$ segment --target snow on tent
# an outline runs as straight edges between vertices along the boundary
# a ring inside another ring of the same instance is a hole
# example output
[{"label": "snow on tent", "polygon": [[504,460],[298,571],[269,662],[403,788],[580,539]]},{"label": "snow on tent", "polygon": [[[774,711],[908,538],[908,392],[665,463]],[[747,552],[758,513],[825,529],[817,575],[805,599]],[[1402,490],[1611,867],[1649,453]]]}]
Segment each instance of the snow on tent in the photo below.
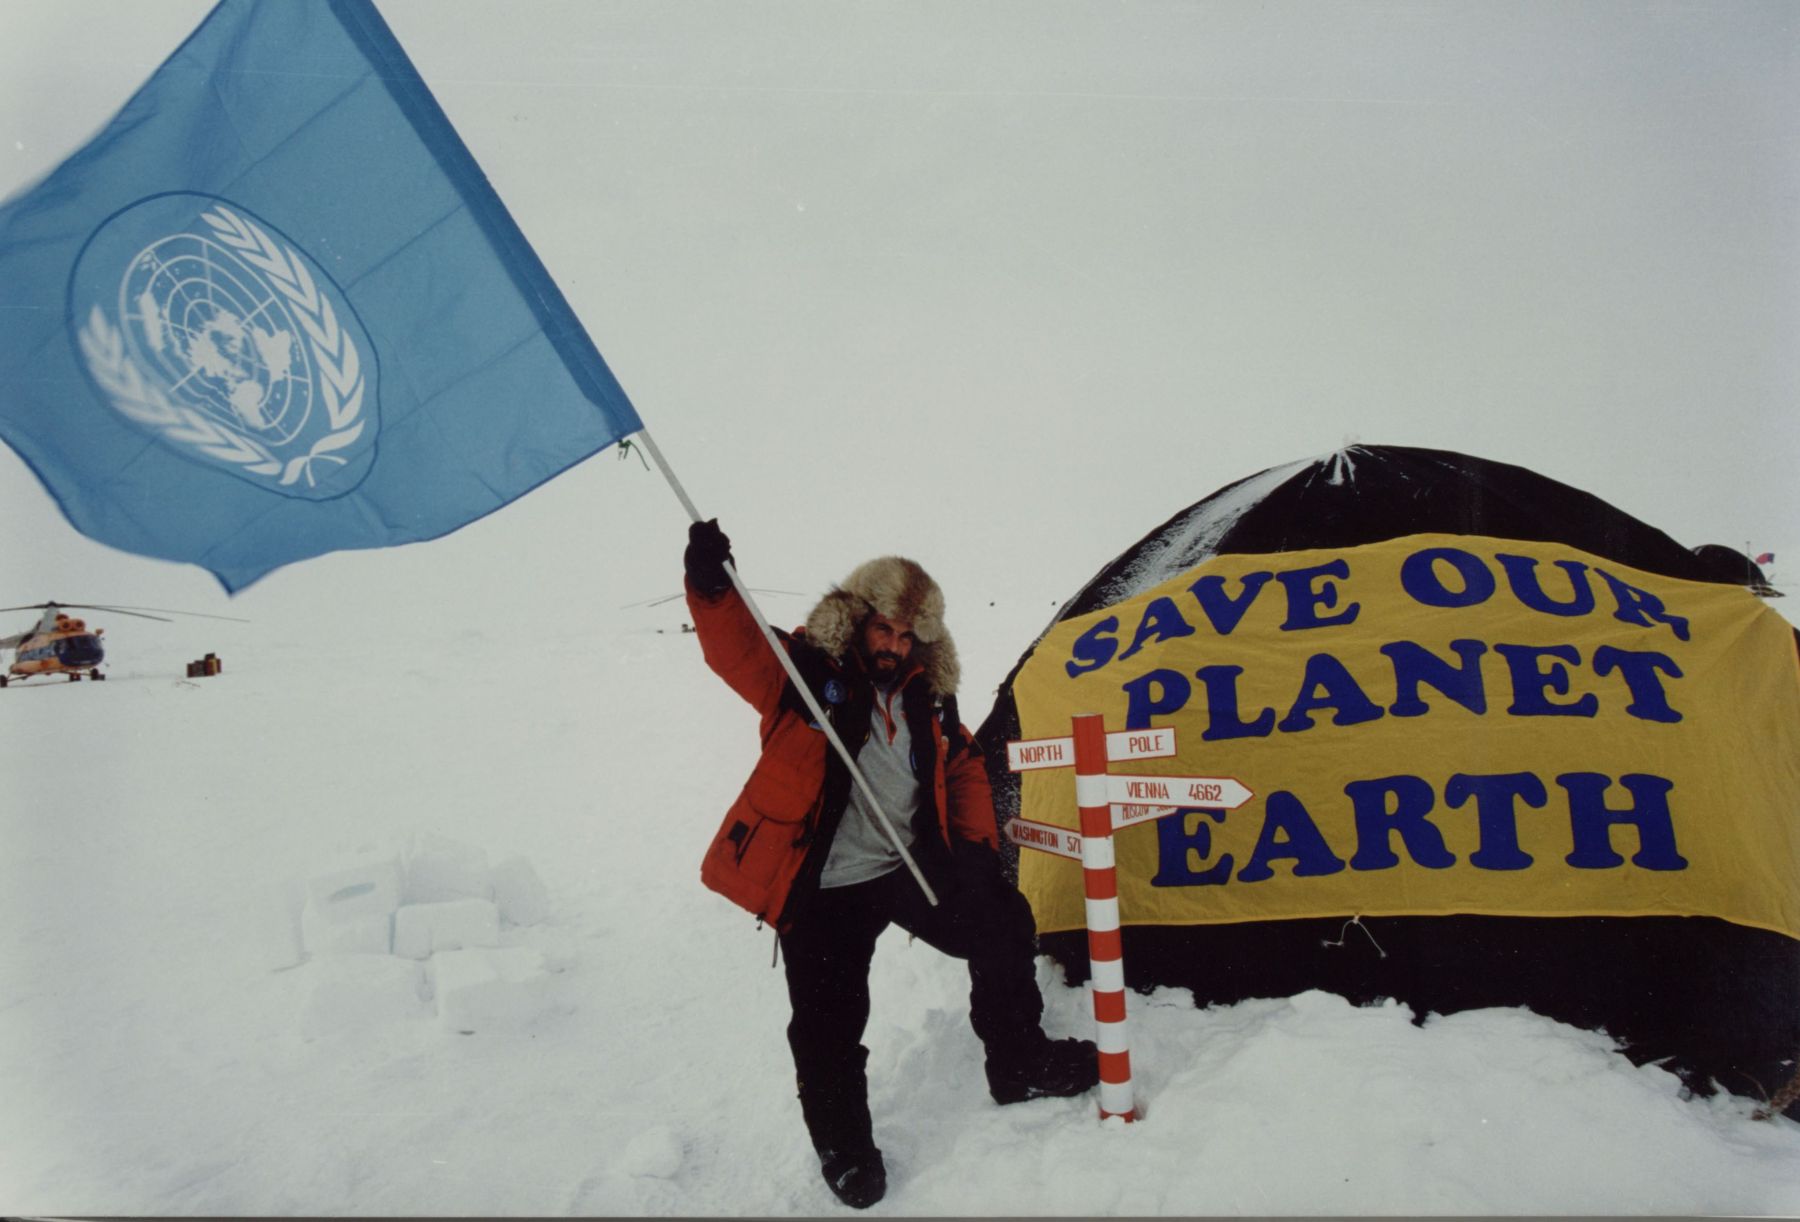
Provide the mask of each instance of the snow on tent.
[{"label": "snow on tent", "polygon": [[[1178,756],[1113,767],[1113,771],[1237,778],[1256,795],[1236,810],[1193,808],[1115,833],[1127,984],[1190,988],[1197,1006],[1324,989],[1360,1002],[1397,997],[1422,1014],[1511,1005],[1612,1034],[1636,1061],[1662,1060],[1697,1089],[1770,1097],[1793,1077],[1800,1027],[1800,663],[1794,630],[1757,596],[1774,594],[1755,565],[1730,547],[1689,548],[1591,495],[1518,467],[1431,449],[1360,446],[1239,480],[1183,511],[1110,562],[1071,599],[1003,683],[983,729],[999,818],[1078,826],[1070,770],[1007,771],[1005,741],[1069,735],[1071,714],[1102,713],[1108,730],[1174,727]],[[1016,864],[1046,948],[1077,982],[1088,977],[1081,863],[1027,851]]]}]

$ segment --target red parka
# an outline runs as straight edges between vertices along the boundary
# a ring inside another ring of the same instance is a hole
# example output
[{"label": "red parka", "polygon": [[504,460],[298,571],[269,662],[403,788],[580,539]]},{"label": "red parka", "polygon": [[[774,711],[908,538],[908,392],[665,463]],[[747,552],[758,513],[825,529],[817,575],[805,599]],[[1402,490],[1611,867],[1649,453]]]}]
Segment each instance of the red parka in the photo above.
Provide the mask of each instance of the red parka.
[{"label": "red parka", "polygon": [[[705,661],[761,715],[761,755],[706,853],[701,872],[703,883],[780,930],[790,928],[814,890],[852,785],[846,768],[812,718],[741,598],[731,589],[712,599],[699,594],[689,583],[686,596]],[[971,733],[957,721],[954,693],[935,690],[928,673],[915,663],[900,676],[900,701],[915,745],[913,769],[923,788],[912,854],[936,886],[954,838],[996,847],[997,831],[985,766]],[[853,649],[827,652],[800,630],[779,636],[845,745],[855,755],[867,739],[873,711],[873,687]]]}]

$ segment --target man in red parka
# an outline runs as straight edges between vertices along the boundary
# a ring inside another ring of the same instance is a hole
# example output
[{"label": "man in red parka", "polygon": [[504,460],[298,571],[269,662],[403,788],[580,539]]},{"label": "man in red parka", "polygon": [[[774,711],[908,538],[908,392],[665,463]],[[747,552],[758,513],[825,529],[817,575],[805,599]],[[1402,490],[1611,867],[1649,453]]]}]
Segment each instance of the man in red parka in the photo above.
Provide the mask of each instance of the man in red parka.
[{"label": "man in red parka", "polygon": [[870,1010],[869,971],[877,938],[891,923],[970,966],[970,1023],[984,1046],[989,1093],[999,1103],[1084,1093],[1099,1080],[1093,1042],[1049,1039],[1041,1030],[1042,1001],[1035,978],[1035,928],[1029,905],[1002,874],[991,797],[980,749],[958,718],[955,694],[960,671],[939,588],[918,564],[895,556],[869,561],[830,591],[782,644],[874,791],[892,827],[931,884],[939,902],[932,906],[844,764],[827,742],[725,571],[730,544],[714,520],[693,525],[685,558],[688,603],[706,662],[761,714],[762,755],[704,858],[701,881],[777,928],[792,1009],[788,1031],[802,1113],[828,1185],[846,1204],[865,1209],[886,1192],[885,1166],[872,1137],[862,1036]]}]

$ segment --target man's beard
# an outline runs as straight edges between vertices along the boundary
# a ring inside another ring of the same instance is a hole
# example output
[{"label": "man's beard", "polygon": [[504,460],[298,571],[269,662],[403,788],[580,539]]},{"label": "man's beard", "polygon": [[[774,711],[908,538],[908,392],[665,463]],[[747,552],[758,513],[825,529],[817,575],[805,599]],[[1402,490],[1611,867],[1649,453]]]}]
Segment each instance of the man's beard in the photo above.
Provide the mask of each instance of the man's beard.
[{"label": "man's beard", "polygon": [[891,678],[898,671],[901,661],[900,655],[885,651],[878,651],[872,654],[865,654],[865,666],[871,675],[879,679]]}]

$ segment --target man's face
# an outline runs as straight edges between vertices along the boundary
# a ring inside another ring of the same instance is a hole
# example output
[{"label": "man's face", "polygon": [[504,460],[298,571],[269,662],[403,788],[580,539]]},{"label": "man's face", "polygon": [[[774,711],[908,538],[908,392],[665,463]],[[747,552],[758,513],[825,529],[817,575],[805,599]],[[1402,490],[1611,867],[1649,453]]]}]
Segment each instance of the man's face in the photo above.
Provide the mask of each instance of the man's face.
[{"label": "man's face", "polygon": [[861,655],[868,671],[876,681],[885,683],[895,676],[900,666],[910,654],[915,642],[911,621],[904,619],[891,619],[873,611],[865,622],[859,643]]}]

